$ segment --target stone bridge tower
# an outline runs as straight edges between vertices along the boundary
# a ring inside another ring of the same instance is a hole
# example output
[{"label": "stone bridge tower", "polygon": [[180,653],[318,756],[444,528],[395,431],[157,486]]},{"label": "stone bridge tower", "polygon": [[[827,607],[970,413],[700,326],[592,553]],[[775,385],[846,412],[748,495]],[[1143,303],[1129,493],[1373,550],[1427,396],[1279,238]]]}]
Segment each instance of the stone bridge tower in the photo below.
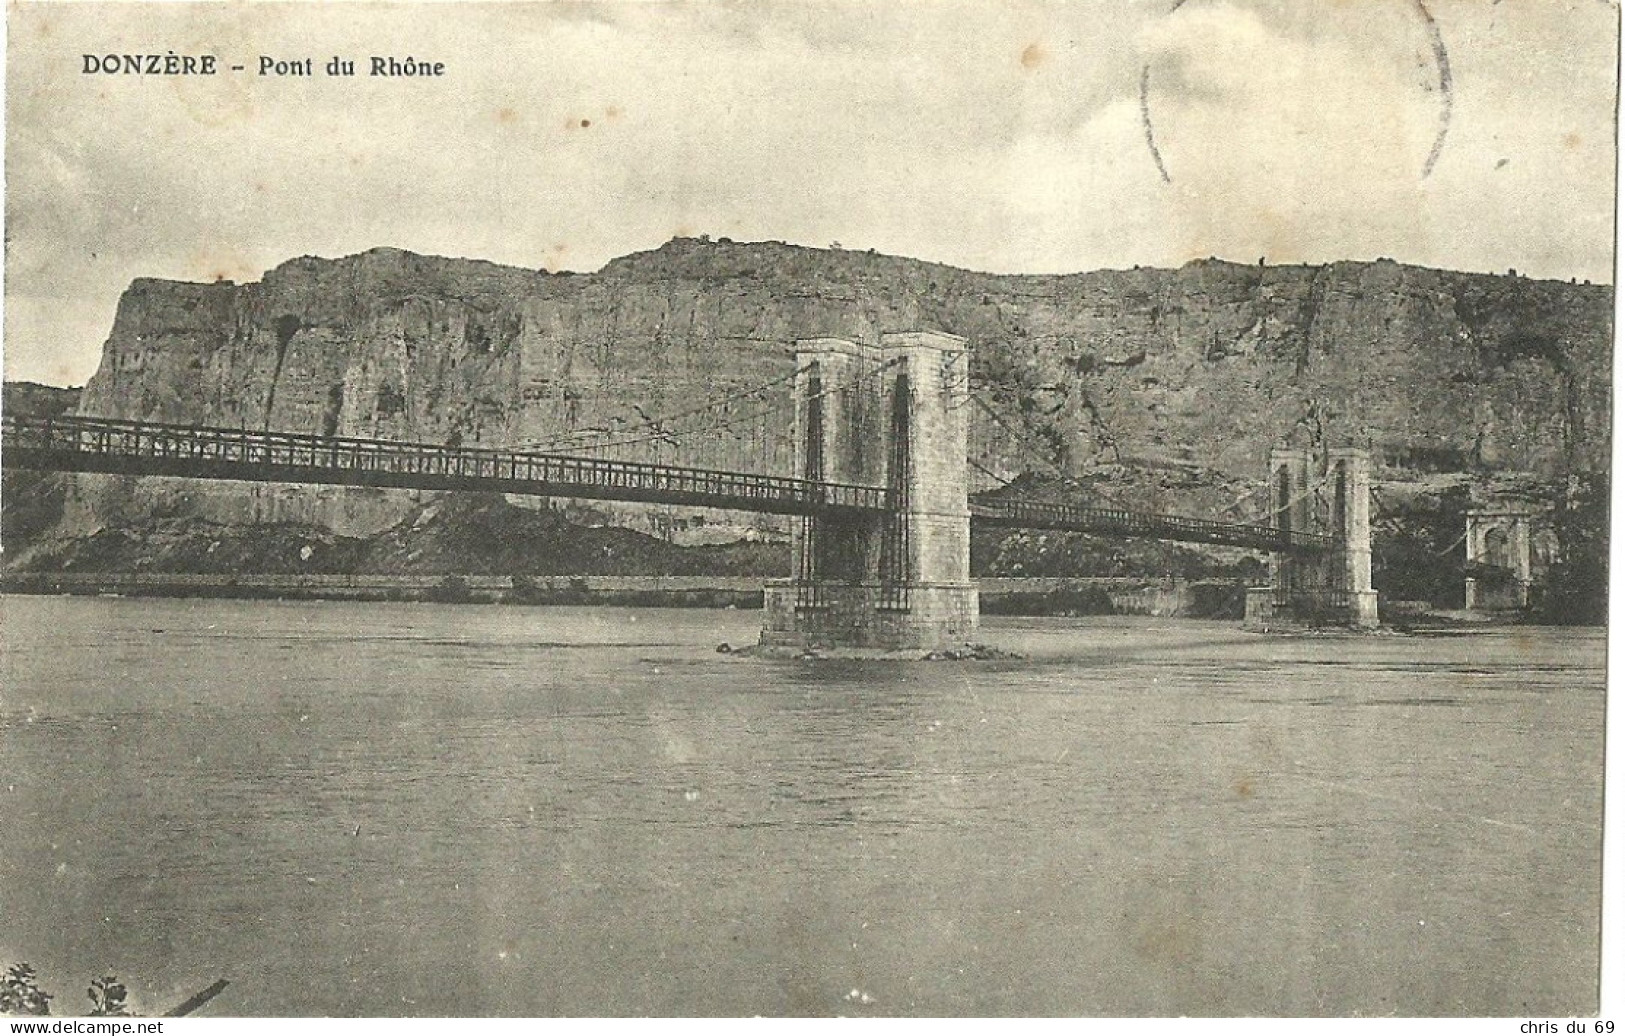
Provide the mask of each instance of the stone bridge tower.
[{"label": "stone bridge tower", "polygon": [[1308,449],[1277,447],[1269,456],[1270,523],[1288,539],[1301,534],[1329,539],[1321,545],[1295,544],[1270,556],[1271,586],[1248,590],[1246,623],[1255,626],[1283,624],[1343,624],[1366,628],[1378,625],[1378,599],[1371,582],[1371,484],[1369,452],[1349,447],[1328,449],[1322,469]]},{"label": "stone bridge tower", "polygon": [[967,643],[978,629],[978,590],[969,577],[970,527],[966,460],[968,355],[963,338],[935,332],[883,333],[877,345],[828,338],[803,340],[796,347],[795,477],[885,487],[894,505],[889,514],[820,515],[798,520],[792,530],[793,577],[767,585],[762,643],[775,646],[931,649]]}]

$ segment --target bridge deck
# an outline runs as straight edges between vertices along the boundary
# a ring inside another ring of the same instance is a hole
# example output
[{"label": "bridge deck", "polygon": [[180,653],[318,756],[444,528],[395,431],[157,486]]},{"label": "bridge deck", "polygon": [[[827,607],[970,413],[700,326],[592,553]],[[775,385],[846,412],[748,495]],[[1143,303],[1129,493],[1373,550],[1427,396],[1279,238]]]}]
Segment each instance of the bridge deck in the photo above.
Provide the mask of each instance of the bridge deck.
[{"label": "bridge deck", "polygon": [[[502,493],[673,504],[791,515],[888,511],[891,505],[885,488],[790,478],[522,451],[139,422],[89,417],[24,418],[6,415],[0,464],[17,469]],[[1334,538],[1197,518],[1006,498],[979,498],[970,502],[972,520],[996,525],[1237,546],[1270,552],[1319,552],[1339,546]]]},{"label": "bridge deck", "polygon": [[456,490],[676,504],[793,515],[840,511],[886,511],[888,494],[881,488],[789,478],[521,451],[136,422],[88,417],[27,418],[7,416],[3,420],[4,447],[0,462],[11,468],[271,482],[286,482],[435,490]]},{"label": "bridge deck", "polygon": [[1340,547],[1340,541],[1328,536],[1280,530],[1271,527],[1223,522],[1179,515],[1158,514],[1117,509],[1091,508],[1073,504],[1004,498],[982,498],[971,500],[972,519],[988,524],[1021,528],[1040,529],[1244,547],[1267,552],[1316,553]]}]

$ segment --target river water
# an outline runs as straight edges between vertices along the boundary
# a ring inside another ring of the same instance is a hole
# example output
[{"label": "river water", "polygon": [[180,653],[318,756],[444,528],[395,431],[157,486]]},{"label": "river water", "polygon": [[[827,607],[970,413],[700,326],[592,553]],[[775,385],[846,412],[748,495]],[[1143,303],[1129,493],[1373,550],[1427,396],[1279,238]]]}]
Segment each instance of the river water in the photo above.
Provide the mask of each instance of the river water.
[{"label": "river water", "polygon": [[25,597],[0,600],[0,963],[27,959],[70,1014],[91,976],[116,972],[141,1010],[161,1011],[222,976],[232,983],[203,1013],[223,1015],[968,1015],[1572,1015],[1596,1010],[1605,641],[1599,631],[1505,630],[1455,636],[1261,637],[1222,623],[1125,618],[988,620],[984,640],[1029,656],[1013,662],[929,663],[770,660],[719,655],[716,643],[753,641],[755,612]]}]

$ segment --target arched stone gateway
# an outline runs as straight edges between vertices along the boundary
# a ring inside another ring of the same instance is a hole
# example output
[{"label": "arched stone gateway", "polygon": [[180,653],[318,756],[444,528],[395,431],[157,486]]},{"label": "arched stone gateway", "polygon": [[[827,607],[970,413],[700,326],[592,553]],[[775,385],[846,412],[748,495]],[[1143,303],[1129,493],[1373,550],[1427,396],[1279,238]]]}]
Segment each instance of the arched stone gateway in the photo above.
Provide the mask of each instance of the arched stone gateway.
[{"label": "arched stone gateway", "polygon": [[1535,577],[1534,525],[1544,514],[1536,505],[1514,500],[1472,510],[1467,513],[1466,549],[1465,607],[1470,610],[1496,611],[1521,609],[1529,606]]}]

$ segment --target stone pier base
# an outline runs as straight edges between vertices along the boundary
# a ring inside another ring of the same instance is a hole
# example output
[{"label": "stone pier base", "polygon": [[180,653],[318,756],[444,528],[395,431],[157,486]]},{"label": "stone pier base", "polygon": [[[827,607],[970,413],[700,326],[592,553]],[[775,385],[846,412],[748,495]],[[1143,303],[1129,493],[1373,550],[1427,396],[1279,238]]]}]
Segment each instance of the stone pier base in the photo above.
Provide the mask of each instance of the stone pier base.
[{"label": "stone pier base", "polygon": [[802,586],[790,581],[768,583],[764,592],[764,624],[759,643],[767,647],[822,648],[856,648],[880,650],[935,650],[966,645],[974,641],[979,625],[978,591],[974,583],[916,584],[907,587],[906,601],[887,597],[879,584]]},{"label": "stone pier base", "polygon": [[1284,595],[1270,587],[1247,588],[1244,626],[1253,629],[1342,626],[1357,628],[1375,628],[1380,626],[1377,591],[1299,591]]},{"label": "stone pier base", "polygon": [[1244,627],[1252,629],[1267,629],[1274,619],[1274,594],[1270,587],[1250,587],[1246,589],[1244,620]]},{"label": "stone pier base", "polygon": [[1375,589],[1350,593],[1350,623],[1360,628],[1377,628],[1380,623],[1378,608],[1378,595]]}]

